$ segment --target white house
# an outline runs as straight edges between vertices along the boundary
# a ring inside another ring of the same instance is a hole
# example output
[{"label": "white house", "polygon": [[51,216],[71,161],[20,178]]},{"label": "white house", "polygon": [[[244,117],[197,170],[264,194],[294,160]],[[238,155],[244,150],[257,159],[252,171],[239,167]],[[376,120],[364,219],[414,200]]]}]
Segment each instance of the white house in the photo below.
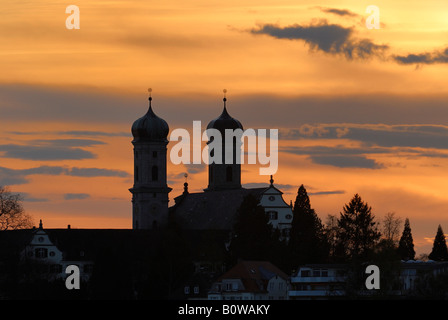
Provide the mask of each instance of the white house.
[{"label": "white house", "polygon": [[288,239],[292,223],[293,215],[291,206],[286,203],[283,198],[283,192],[276,188],[273,183],[275,183],[271,175],[270,186],[260,194],[260,198],[259,200],[260,204],[264,209],[269,218],[269,222],[271,223],[273,227],[279,229],[282,237]]},{"label": "white house", "polygon": [[345,296],[345,286],[347,274],[346,271],[346,266],[333,264],[309,264],[300,267],[295,275],[291,276],[291,289],[289,292],[289,300],[296,300],[321,299],[327,299],[330,297],[341,296]]},{"label": "white house", "polygon": [[[21,253],[22,262],[29,265],[32,269],[30,275],[52,281],[58,279],[67,277],[66,268],[70,265],[75,265],[79,267],[81,281],[88,281],[91,275],[93,268],[93,263],[87,260],[79,259],[71,261],[72,260],[65,260],[66,254],[57,247],[51,240],[49,235],[43,228],[42,221],[40,221],[39,227],[34,231],[30,241],[25,247]],[[79,252],[80,257],[84,256],[83,252]]]}]

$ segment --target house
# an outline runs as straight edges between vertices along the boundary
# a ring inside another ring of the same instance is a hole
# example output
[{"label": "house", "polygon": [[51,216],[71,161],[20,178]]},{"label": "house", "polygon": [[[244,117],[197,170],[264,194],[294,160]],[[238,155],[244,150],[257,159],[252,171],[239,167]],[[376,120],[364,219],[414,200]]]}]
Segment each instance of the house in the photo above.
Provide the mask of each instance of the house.
[{"label": "house", "polygon": [[[439,275],[448,274],[448,262],[444,261],[440,262],[432,261],[409,260],[407,261],[397,261],[397,270],[382,270],[379,266],[379,273],[380,279],[388,279],[387,287],[381,287],[377,290],[373,289],[367,289],[362,282],[356,287],[351,287],[350,295],[366,298],[377,296],[387,297],[396,299],[412,297],[427,296],[432,294],[432,289],[429,284],[430,281],[436,279]],[[289,300],[316,300],[320,299],[325,300],[339,298],[348,296],[348,292],[349,281],[354,279],[349,266],[344,264],[308,264],[299,267],[298,272],[291,277],[291,288],[289,292]],[[362,274],[360,279],[368,275]],[[358,271],[362,273],[363,267]]]},{"label": "house", "polygon": [[448,274],[448,261],[441,261],[439,262],[431,260],[426,261],[416,260],[408,260],[406,261],[401,261],[400,283],[401,285],[400,295],[413,295],[418,294],[415,290],[425,290],[427,286],[429,280],[443,274]]},{"label": "house", "polygon": [[345,296],[345,286],[347,278],[347,269],[345,265],[331,264],[309,264],[300,266],[296,274],[291,277],[291,288],[289,292],[289,300],[327,299],[331,297],[336,297]]},{"label": "house", "polygon": [[241,261],[236,265],[217,279],[213,284],[208,294],[208,300],[288,300],[288,276],[274,265],[266,261]]},{"label": "house", "polygon": [[67,277],[66,268],[71,265],[74,265],[78,267],[80,271],[80,278],[81,282],[88,282],[93,271],[93,262],[87,258],[84,250],[80,250],[75,254],[72,252],[63,252],[51,241],[49,234],[45,231],[41,220],[38,228],[33,231],[29,241],[21,252],[21,260],[22,264],[28,264],[33,265],[34,271],[39,271],[31,273],[34,277],[41,277],[48,281],[53,281],[58,279]]}]

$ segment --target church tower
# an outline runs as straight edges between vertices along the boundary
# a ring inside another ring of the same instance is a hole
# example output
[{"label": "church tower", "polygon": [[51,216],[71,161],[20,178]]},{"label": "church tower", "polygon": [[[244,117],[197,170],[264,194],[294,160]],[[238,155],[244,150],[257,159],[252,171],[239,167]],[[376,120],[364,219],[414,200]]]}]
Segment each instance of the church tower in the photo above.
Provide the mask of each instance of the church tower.
[{"label": "church tower", "polygon": [[[231,117],[228,112],[226,106],[226,99],[225,95],[223,99],[224,105],[223,110],[220,116],[209,123],[206,129],[216,129],[221,133],[222,141],[222,160],[221,164],[217,163],[210,163],[208,168],[209,170],[209,181],[208,188],[204,190],[207,191],[233,189],[237,189],[241,188],[241,165],[239,159],[235,158],[237,154],[236,149],[241,147],[240,141],[236,141],[236,137],[231,141],[226,141],[225,136],[225,130],[230,129],[234,130],[239,129],[243,130],[243,127],[239,121]],[[232,163],[226,163],[225,158],[225,144],[231,144],[233,151],[233,159]],[[214,140],[212,140],[207,143],[209,144]],[[224,89],[224,94],[227,92]]]},{"label": "church tower", "polygon": [[151,229],[166,223],[168,219],[168,204],[169,200],[168,195],[172,189],[167,186],[167,150],[169,127],[166,121],[160,118],[153,112],[151,104],[152,100],[151,93],[151,89],[149,89],[150,94],[149,101],[149,108],[146,114],[134,122],[131,131],[133,136],[134,166],[134,184],[130,191],[132,193],[133,229]]}]

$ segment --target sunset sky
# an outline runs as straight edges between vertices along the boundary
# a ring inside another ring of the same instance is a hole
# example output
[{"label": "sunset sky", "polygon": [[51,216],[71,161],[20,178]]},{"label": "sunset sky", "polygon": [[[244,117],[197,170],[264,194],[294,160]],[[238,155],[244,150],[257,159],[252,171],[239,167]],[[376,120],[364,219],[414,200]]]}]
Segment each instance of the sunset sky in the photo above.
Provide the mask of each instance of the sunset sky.
[{"label": "sunset sky", "polygon": [[[130,187],[133,183],[132,122],[146,113],[148,106],[148,88],[152,87],[153,111],[168,122],[170,129],[181,128],[191,130],[194,121],[202,121],[203,128],[221,113],[223,89],[227,89],[227,110],[247,128],[279,129],[279,167],[274,179],[288,203],[294,199],[300,185],[305,184],[313,207],[324,223],[328,214],[337,215],[357,192],[371,207],[379,222],[389,211],[404,219],[409,218],[417,253],[429,253],[439,224],[448,233],[448,6],[447,0],[343,1],[230,0],[225,2],[209,0],[175,1],[32,1],[2,0],[0,15],[0,184],[24,195],[24,207],[37,223],[41,218],[46,228],[126,228],[131,228],[132,220]],[[201,191],[208,183],[205,165],[175,165],[168,162],[168,175],[171,201],[182,192],[187,171],[190,192]],[[268,183],[270,177],[258,175],[259,165],[243,165],[242,183],[249,187]],[[66,6],[76,4],[80,10],[80,29],[66,29]],[[380,29],[368,29],[365,24],[369,4],[379,7]]]}]

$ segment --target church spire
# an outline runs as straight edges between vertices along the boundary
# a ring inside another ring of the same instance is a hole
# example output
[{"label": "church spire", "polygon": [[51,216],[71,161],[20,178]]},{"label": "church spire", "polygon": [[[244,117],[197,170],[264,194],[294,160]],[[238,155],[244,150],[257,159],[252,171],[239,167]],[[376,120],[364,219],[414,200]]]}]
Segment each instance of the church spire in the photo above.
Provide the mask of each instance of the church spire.
[{"label": "church spire", "polygon": [[167,150],[169,127],[166,121],[157,116],[153,111],[151,106],[152,98],[151,93],[153,89],[149,88],[149,108],[145,115],[134,122],[131,129],[134,139],[132,140],[134,155],[134,182],[133,187],[128,190],[132,193],[133,229],[149,229],[157,226],[166,224],[168,220],[168,204],[169,200],[168,195],[171,190],[167,185]]},{"label": "church spire", "polygon": [[231,118],[227,111],[226,107],[226,103],[227,99],[226,97],[227,89],[223,89],[223,95],[224,93],[223,102],[223,111],[221,115],[221,117],[226,118]]},{"label": "church spire", "polygon": [[149,98],[148,96],[149,106],[148,111],[147,113],[151,115],[155,116],[155,114],[152,109],[152,88],[148,88]]},{"label": "church spire", "polygon": [[227,89],[223,89],[223,93],[224,95],[223,99],[224,105],[224,109],[226,109],[226,101],[227,101],[226,97]]},{"label": "church spire", "polygon": [[223,107],[221,115],[217,118],[209,122],[206,129],[217,129],[223,136],[221,148],[222,152],[222,158],[219,164],[215,161],[209,162],[209,184],[206,190],[241,189],[241,164],[236,160],[237,148],[240,148],[240,142],[237,142],[235,138],[227,142],[233,148],[233,160],[226,164],[225,151],[228,147],[226,147],[226,130],[235,130],[239,129],[243,130],[243,127],[240,122],[229,115],[226,108],[227,97],[226,96],[227,90],[224,88]]}]

